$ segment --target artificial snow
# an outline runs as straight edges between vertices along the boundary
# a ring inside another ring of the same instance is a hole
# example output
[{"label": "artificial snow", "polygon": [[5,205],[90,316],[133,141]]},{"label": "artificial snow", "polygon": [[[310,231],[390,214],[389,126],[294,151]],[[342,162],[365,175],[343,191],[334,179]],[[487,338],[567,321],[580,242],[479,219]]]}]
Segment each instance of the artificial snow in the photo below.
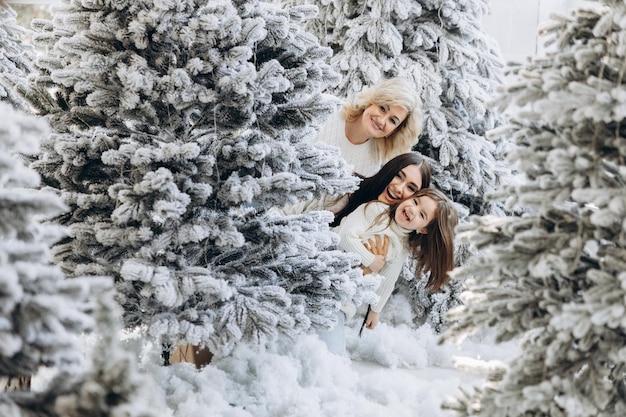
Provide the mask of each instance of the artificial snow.
[{"label": "artificial snow", "polygon": [[[496,363],[501,364],[520,354],[517,341],[496,345],[488,334],[472,336],[458,344],[439,344],[439,337],[427,324],[415,330],[405,325],[393,327],[382,322],[373,330],[365,330],[359,339],[358,332],[362,317],[358,316],[345,328],[349,355],[339,356],[331,353],[315,334],[306,334],[293,341],[278,340],[264,347],[241,345],[226,357],[216,358],[207,366],[198,371],[191,363],[178,363],[162,367],[160,347],[138,333],[122,335],[126,349],[136,352],[141,368],[153,382],[154,397],[163,400],[160,408],[164,417],[262,417],[295,416],[300,417],[349,416],[440,417],[452,415],[440,407],[445,398],[459,395],[461,389],[471,392],[474,386],[481,386],[486,372]],[[33,390],[43,390],[51,379],[53,371],[45,368],[33,380]],[[83,341],[85,351],[90,350],[94,342],[92,336]]]}]

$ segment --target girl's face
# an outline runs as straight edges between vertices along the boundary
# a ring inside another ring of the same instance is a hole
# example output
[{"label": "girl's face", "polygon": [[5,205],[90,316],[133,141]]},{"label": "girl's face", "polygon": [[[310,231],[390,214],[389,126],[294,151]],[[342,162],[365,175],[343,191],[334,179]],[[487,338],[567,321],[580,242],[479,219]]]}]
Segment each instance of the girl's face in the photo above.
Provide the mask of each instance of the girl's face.
[{"label": "girl's face", "polygon": [[435,200],[427,196],[420,196],[407,199],[400,203],[397,208],[395,214],[395,222],[403,228],[413,230],[424,233],[426,232],[426,228],[430,222],[434,220],[437,212],[438,204]]},{"label": "girl's face", "polygon": [[391,134],[406,118],[408,114],[406,110],[399,106],[393,106],[372,104],[365,109],[361,117],[361,121],[363,128],[371,138],[382,138]]},{"label": "girl's face", "polygon": [[412,164],[414,165],[408,165],[398,172],[378,197],[378,200],[386,204],[391,204],[405,199],[419,191],[422,183],[422,176],[419,165]]}]

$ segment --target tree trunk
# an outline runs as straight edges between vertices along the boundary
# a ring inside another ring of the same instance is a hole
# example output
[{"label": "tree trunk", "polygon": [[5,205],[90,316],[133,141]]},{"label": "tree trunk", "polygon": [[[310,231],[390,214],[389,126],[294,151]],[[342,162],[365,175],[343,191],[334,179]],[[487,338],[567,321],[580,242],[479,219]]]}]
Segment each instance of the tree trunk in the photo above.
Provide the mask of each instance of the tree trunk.
[{"label": "tree trunk", "polygon": [[183,345],[176,344],[176,348],[174,352],[172,352],[169,359],[171,364],[172,363],[186,362],[193,363],[198,370],[210,363],[213,355],[207,348],[189,344]]},{"label": "tree trunk", "polygon": [[14,376],[10,377],[4,376],[0,376],[0,392],[17,391],[29,391],[31,386],[31,376]]}]

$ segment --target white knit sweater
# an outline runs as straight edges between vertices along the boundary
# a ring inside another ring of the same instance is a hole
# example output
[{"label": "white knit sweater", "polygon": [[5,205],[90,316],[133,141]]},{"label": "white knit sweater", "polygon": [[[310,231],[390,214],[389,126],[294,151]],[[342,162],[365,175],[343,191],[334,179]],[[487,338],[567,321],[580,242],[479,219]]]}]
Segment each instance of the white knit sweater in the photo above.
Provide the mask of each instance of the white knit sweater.
[{"label": "white knit sweater", "polygon": [[345,135],[345,125],[346,123],[341,110],[340,110],[331,115],[321,127],[316,136],[312,139],[312,143],[323,143],[339,147],[341,156],[352,166],[354,172],[360,175],[368,177],[377,173],[381,166],[380,160],[376,156],[376,150],[374,146],[374,139],[370,139],[365,143],[356,145],[351,143]]},{"label": "white knit sweater", "polygon": [[278,213],[284,216],[287,215],[300,214],[316,210],[327,210],[335,214],[342,210],[347,204],[349,194],[338,196],[333,196],[324,194],[319,198],[306,201],[300,201],[292,205],[287,205],[280,209],[276,209]]},{"label": "white knit sweater", "polygon": [[379,313],[387,302],[394,288],[404,263],[410,254],[406,245],[407,237],[411,230],[400,227],[394,220],[389,224],[389,219],[385,213],[389,206],[380,202],[369,202],[361,205],[347,216],[343,218],[339,226],[335,227],[334,231],[340,236],[340,247],[344,250],[356,253],[360,256],[364,266],[370,266],[376,257],[364,247],[364,243],[375,235],[385,235],[389,237],[389,249],[385,260],[385,264],[379,272],[384,278],[377,290],[377,294],[380,298],[377,304],[372,306],[373,311]]}]

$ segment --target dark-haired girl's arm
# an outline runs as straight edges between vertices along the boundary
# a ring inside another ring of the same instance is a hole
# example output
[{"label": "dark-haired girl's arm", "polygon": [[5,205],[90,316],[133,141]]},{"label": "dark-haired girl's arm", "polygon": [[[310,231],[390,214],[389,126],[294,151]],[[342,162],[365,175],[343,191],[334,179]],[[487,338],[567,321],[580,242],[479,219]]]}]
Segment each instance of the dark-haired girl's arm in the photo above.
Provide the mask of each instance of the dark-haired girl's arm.
[{"label": "dark-haired girl's arm", "polygon": [[377,228],[372,229],[376,224],[379,214],[385,211],[387,206],[382,203],[375,202],[370,204],[360,206],[348,216],[343,219],[340,225],[334,229],[340,238],[340,242],[339,246],[346,251],[355,253],[360,256],[362,265],[369,267],[374,271],[378,271],[384,264],[384,257],[380,255],[376,255],[370,252],[364,245],[363,240],[366,236],[370,236]]}]

